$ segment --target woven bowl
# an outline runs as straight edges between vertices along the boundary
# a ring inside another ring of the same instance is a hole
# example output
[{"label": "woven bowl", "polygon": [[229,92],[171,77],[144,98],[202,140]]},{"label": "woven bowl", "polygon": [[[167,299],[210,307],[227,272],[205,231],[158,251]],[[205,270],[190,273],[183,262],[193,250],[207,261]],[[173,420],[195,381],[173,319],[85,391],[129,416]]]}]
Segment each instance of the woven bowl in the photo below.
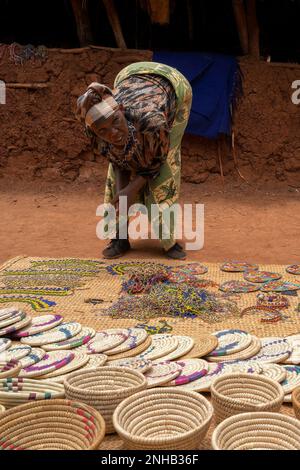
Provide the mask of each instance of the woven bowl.
[{"label": "woven bowl", "polygon": [[130,396],[147,388],[147,381],[143,374],[137,371],[123,367],[106,366],[96,369],[79,370],[67,376],[64,382],[66,398],[77,400],[92,406],[99,411],[105,420],[106,426],[106,433],[114,433],[115,431],[112,420],[113,412],[121,401]]},{"label": "woven bowl", "polygon": [[124,442],[126,449],[137,450],[145,449],[173,450],[198,449],[209,427],[213,413],[213,408],[206,398],[196,392],[180,390],[173,388],[149,389],[138,393],[121,402],[114,412],[113,421],[116,430]]},{"label": "woven bowl", "polygon": [[0,404],[0,413],[4,412],[5,411],[5,407],[4,406]]},{"label": "woven bowl", "polygon": [[97,449],[104,438],[105,432],[105,423],[100,413],[91,407],[78,402],[60,399],[52,399],[54,400],[41,401],[24,404],[11,409],[0,414],[0,450],[90,450]]},{"label": "woven bowl", "polygon": [[292,395],[292,402],[294,411],[296,418],[300,420],[300,386],[293,390]]},{"label": "woven bowl", "polygon": [[284,398],[284,392],[280,384],[266,377],[255,374],[250,374],[230,373],[222,376],[216,379],[211,386],[212,403],[215,411],[216,421],[218,423],[232,415],[248,412],[263,411],[279,411]]},{"label": "woven bowl", "polygon": [[212,446],[214,450],[300,450],[300,422],[296,419],[292,417],[278,413],[262,412],[255,412],[253,413],[244,413],[229,417],[217,426],[212,435]]}]

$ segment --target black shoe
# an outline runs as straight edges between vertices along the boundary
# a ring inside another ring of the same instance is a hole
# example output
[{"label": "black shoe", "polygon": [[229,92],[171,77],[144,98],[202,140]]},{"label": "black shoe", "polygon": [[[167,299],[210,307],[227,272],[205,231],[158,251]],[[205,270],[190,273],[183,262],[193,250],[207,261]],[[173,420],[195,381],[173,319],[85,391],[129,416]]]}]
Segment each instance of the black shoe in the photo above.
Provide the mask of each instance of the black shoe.
[{"label": "black shoe", "polygon": [[105,259],[111,259],[118,258],[122,256],[128,251],[129,251],[131,247],[129,242],[128,239],[115,239],[111,240],[108,246],[103,250],[102,254]]},{"label": "black shoe", "polygon": [[186,254],[182,247],[177,243],[175,243],[169,250],[165,252],[166,256],[169,258],[183,260],[187,259],[186,258]]}]

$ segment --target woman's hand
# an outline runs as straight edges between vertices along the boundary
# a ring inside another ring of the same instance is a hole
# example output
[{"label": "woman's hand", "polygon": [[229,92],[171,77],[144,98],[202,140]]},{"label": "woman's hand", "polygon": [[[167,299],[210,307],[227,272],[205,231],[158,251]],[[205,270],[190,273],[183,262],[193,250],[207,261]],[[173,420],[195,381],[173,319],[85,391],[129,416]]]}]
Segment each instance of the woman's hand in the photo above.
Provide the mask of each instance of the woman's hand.
[{"label": "woman's hand", "polygon": [[119,191],[113,199],[111,204],[115,205],[116,211],[117,216],[119,216],[119,200],[120,196],[128,197],[127,198],[127,208],[128,210],[130,206],[134,204],[137,198],[139,192],[145,185],[147,181],[146,179],[141,176],[137,176],[134,180],[132,180],[129,184]]}]

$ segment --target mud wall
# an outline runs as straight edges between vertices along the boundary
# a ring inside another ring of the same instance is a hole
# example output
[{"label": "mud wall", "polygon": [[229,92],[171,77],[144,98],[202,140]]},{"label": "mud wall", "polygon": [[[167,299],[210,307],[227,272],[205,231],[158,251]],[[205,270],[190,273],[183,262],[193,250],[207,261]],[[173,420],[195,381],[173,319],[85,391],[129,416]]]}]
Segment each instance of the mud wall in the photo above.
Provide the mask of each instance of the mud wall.
[{"label": "mud wall", "polygon": [[[0,105],[0,186],[10,177],[30,180],[39,179],[46,181],[87,181],[96,182],[105,175],[107,162],[101,157],[94,157],[89,148],[89,142],[74,115],[76,99],[91,81],[99,81],[111,86],[116,75],[123,67],[134,61],[151,60],[151,51],[121,51],[117,49],[89,48],[83,51],[65,50],[48,50],[46,61],[27,61],[22,65],[13,64],[7,54],[0,59],[0,79],[8,83],[42,83],[47,86],[38,90],[27,88],[7,88],[6,105]],[[300,105],[296,106],[291,100],[291,83],[300,77],[300,68],[296,68],[253,62],[244,59],[241,63],[244,76],[244,97],[235,116],[236,151],[241,172],[247,178],[256,181],[278,180],[289,184],[300,185]],[[201,183],[220,172],[217,142],[186,135],[183,144],[183,180],[195,183]],[[224,175],[235,174],[234,165],[229,141],[225,139],[220,146]]]}]

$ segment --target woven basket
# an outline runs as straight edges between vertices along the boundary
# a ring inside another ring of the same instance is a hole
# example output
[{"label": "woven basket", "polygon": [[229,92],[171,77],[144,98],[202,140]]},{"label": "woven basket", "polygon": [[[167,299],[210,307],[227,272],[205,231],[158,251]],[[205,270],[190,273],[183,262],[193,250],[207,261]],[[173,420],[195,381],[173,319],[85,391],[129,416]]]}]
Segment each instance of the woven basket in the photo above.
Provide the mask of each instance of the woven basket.
[{"label": "woven basket", "polygon": [[213,408],[206,398],[196,392],[184,391],[171,388],[153,389],[143,391],[128,398],[121,403],[114,412],[113,421],[116,430],[124,441],[126,449],[135,450],[153,450],[157,449],[162,450],[194,450],[199,448],[200,443],[205,436],[210,424],[213,413]]},{"label": "woven basket", "polygon": [[300,387],[298,387],[292,391],[292,400],[294,412],[298,420],[299,419],[300,421]]},{"label": "woven basket", "polygon": [[0,405],[0,413],[4,412],[5,411],[5,407],[2,405]]},{"label": "woven basket", "polygon": [[91,407],[79,402],[60,399],[52,399],[54,400],[34,402],[21,405],[4,412],[0,414],[0,450],[21,450],[25,449],[36,450],[90,450],[97,449],[104,438],[105,432],[105,423],[100,413]]},{"label": "woven basket", "polygon": [[89,369],[75,372],[67,376],[64,382],[66,397],[70,399],[78,400],[92,406],[99,411],[105,420],[106,424],[106,433],[114,433],[115,431],[112,420],[112,416],[114,411],[120,402],[126,398],[146,388],[147,386],[147,381],[143,374],[137,371],[128,368],[122,367],[105,366],[97,369]]},{"label": "woven basket", "polygon": [[296,419],[292,417],[278,413],[262,412],[255,412],[253,413],[244,413],[229,417],[217,426],[212,435],[212,446],[214,450],[300,450],[300,422]]},{"label": "woven basket", "polygon": [[211,388],[212,402],[214,407],[217,424],[230,416],[241,413],[260,411],[279,411],[284,398],[284,393],[280,384],[266,377],[254,374],[229,373],[218,378],[212,383]]}]

